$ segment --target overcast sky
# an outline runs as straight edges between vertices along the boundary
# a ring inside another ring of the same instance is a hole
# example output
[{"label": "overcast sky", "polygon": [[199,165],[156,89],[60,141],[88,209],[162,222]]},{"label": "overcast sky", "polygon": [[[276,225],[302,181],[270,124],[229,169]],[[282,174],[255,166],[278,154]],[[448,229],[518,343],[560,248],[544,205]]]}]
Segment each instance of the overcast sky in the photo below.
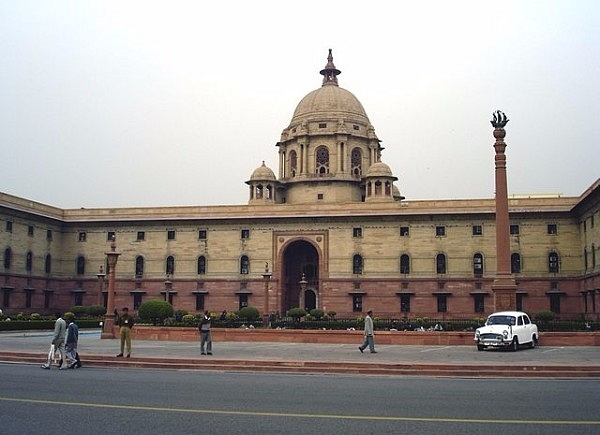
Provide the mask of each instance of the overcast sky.
[{"label": "overcast sky", "polygon": [[329,48],[333,49],[334,63],[342,72],[338,84],[353,93],[362,103],[385,149],[381,157],[399,179],[396,184],[407,199],[494,198],[494,156],[491,115],[497,108],[507,113],[507,158],[509,194],[559,194],[579,197],[600,175],[600,1],[505,1],[310,1],[296,2],[274,1],[49,1],[1,0],[0,5],[0,191],[62,208],[240,204],[248,202],[247,179],[263,161],[278,174],[277,142],[302,97],[320,87]]}]

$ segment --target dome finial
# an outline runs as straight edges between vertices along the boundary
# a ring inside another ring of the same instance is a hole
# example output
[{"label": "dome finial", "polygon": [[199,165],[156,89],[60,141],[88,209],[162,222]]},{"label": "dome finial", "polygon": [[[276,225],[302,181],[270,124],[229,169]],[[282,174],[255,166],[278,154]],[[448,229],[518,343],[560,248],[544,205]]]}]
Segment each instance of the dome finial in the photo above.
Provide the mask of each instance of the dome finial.
[{"label": "dome finial", "polygon": [[327,59],[328,61],[324,69],[320,71],[320,74],[324,76],[323,81],[323,86],[328,85],[333,85],[338,86],[337,75],[341,74],[341,71],[336,68],[333,62],[332,49],[329,49],[329,54]]}]

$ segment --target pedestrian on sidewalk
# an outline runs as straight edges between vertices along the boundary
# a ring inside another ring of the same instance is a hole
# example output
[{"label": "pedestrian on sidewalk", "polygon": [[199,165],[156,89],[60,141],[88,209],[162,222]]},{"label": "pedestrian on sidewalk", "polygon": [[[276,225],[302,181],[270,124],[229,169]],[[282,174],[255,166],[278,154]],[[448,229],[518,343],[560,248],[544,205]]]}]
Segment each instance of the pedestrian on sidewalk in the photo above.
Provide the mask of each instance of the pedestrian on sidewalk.
[{"label": "pedestrian on sidewalk", "polygon": [[130,315],[127,307],[122,308],[122,314],[118,317],[118,321],[117,323],[120,327],[120,352],[117,357],[124,357],[124,350],[126,349],[127,353],[126,357],[130,359],[131,351],[131,330],[134,325],[134,318]]},{"label": "pedestrian on sidewalk", "polygon": [[[51,344],[54,346],[54,349],[59,351],[61,358],[59,369],[63,369],[66,368],[65,362],[65,349],[66,327],[66,322],[62,317],[62,313],[57,313],[56,316],[57,318],[55,322],[54,332]],[[51,353],[49,353],[47,363],[42,365],[42,369],[50,369],[52,360]]]},{"label": "pedestrian on sidewalk", "polygon": [[[200,339],[201,355],[212,355],[212,348],[211,325],[211,319],[210,314],[208,310],[206,310],[199,323],[198,328],[200,332]],[[206,353],[205,350],[205,344],[206,346]]]},{"label": "pedestrian on sidewalk", "polygon": [[369,310],[365,318],[364,323],[364,340],[362,344],[358,348],[362,354],[364,350],[368,346],[370,350],[370,353],[376,353],[374,346],[374,327],[372,317],[373,313],[372,310]]},{"label": "pedestrian on sidewalk", "polygon": [[64,317],[68,323],[66,337],[66,347],[67,367],[72,369],[81,367],[80,359],[77,348],[78,348],[78,326],[75,322],[74,315],[70,313]]}]

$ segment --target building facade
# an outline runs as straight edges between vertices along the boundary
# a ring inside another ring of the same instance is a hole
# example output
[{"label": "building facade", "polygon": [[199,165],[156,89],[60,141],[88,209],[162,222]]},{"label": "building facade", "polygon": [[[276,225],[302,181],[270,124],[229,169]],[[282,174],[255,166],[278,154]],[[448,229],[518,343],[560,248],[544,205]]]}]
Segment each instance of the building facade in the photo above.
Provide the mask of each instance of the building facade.
[{"label": "building facade", "polygon": [[[175,309],[190,311],[235,311],[250,304],[264,313],[283,313],[294,307],[335,311],[338,317],[354,317],[371,308],[380,316],[402,317],[463,318],[482,317],[494,311],[492,286],[496,272],[495,199],[436,200],[407,200],[401,195],[390,167],[382,161],[383,147],[358,98],[337,84],[341,71],[336,68],[330,51],[321,87],[307,94],[298,104],[277,145],[279,157],[278,174],[263,164],[253,171],[248,181],[249,200],[243,205],[138,208],[60,209],[0,192],[0,245],[3,250],[3,264],[0,270],[0,306],[4,312],[49,312],[77,305],[107,305],[107,252],[114,237],[120,255],[116,266],[115,305],[137,308],[144,300],[159,298],[171,301]],[[515,307],[532,313],[550,309],[560,317],[598,319],[600,292],[600,179],[578,197],[514,197],[509,199],[510,245],[510,269],[516,283]]]}]

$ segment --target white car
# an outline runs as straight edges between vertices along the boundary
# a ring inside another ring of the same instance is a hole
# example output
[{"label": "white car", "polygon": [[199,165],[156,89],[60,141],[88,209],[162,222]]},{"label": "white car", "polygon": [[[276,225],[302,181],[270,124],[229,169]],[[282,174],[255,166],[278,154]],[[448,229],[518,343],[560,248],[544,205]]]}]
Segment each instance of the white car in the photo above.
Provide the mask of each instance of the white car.
[{"label": "white car", "polygon": [[476,330],[474,339],[477,345],[477,348],[480,352],[486,348],[509,348],[515,352],[520,345],[527,345],[531,348],[536,347],[539,337],[538,327],[532,322],[526,313],[518,311],[505,311],[491,314],[487,319],[485,326],[481,327]]}]

